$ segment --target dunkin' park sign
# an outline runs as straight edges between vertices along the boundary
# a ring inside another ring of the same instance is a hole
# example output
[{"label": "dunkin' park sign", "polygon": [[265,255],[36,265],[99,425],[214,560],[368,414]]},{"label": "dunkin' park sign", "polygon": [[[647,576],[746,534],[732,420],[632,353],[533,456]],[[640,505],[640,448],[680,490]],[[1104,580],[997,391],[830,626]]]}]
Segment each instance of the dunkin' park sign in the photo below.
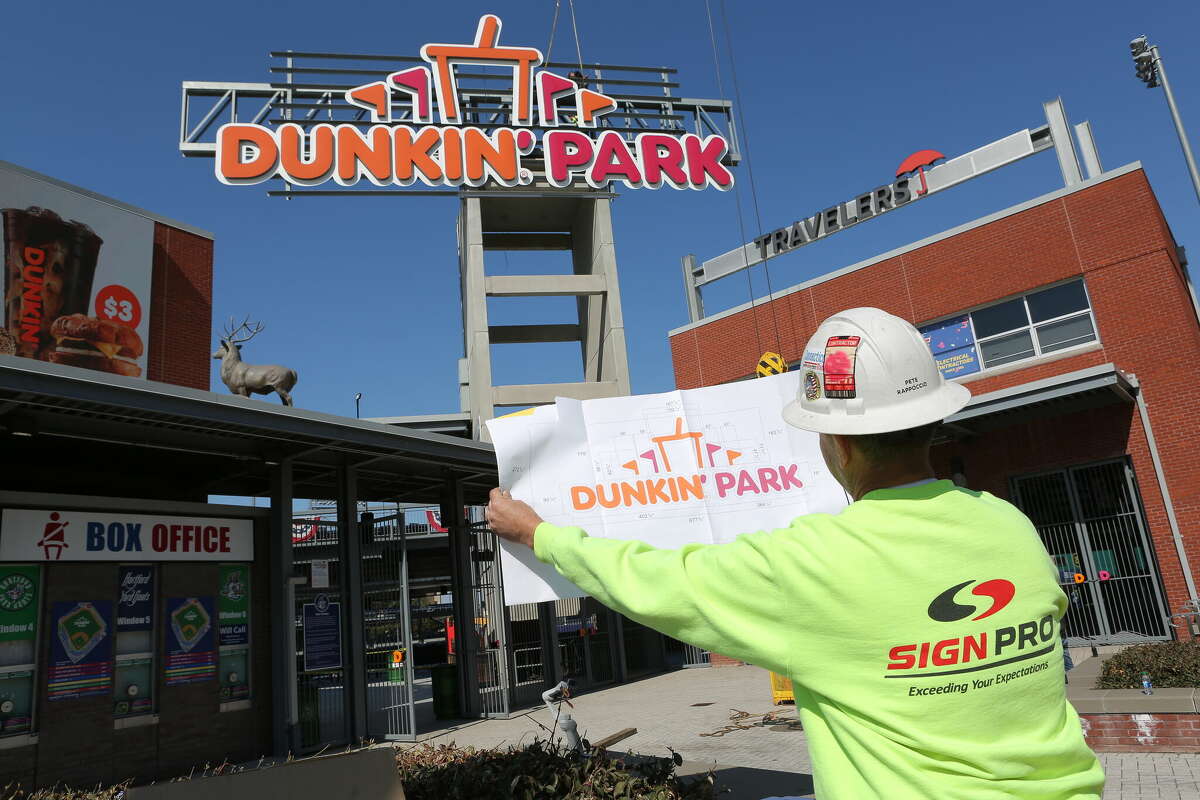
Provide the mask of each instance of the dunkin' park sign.
[{"label": "dunkin' park sign", "polygon": [[[597,131],[601,117],[617,108],[616,99],[540,67],[544,55],[534,47],[500,46],[501,19],[489,14],[480,19],[473,44],[425,44],[419,52],[427,64],[391,73],[384,79],[345,90],[345,101],[370,113],[371,126],[321,123],[307,129],[293,122],[270,127],[248,123],[228,123],[218,130],[215,162],[216,178],[228,185],[254,184],[277,178],[304,187],[330,182],[349,187],[365,179],[378,186],[479,186],[494,184],[509,188],[533,184],[535,176],[527,161],[542,160],[546,179],[553,187],[567,187],[580,180],[597,189],[619,182],[631,188],[730,189],[735,179],[722,162],[729,148],[724,137],[645,131],[627,141],[618,130]],[[455,71],[459,65],[497,66],[512,69],[510,127],[480,128],[467,124]],[[393,122],[401,107],[405,110],[405,124]]]}]

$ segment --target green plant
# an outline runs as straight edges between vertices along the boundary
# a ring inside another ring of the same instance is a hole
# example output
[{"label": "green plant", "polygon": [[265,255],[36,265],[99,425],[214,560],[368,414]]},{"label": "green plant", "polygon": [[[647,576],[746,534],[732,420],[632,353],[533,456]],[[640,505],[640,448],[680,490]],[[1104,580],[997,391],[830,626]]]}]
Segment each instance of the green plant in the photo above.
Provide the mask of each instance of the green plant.
[{"label": "green plant", "polygon": [[539,739],[528,746],[491,750],[461,749],[451,745],[434,746],[426,744],[408,749],[397,749],[397,766],[408,800],[600,800],[712,800],[713,780],[711,773],[690,781],[681,780],[674,772],[683,759],[672,751],[672,757],[631,760],[615,759],[601,749],[585,759]]},{"label": "green plant", "polygon": [[1113,655],[1105,662],[1095,685],[1096,689],[1120,689],[1141,688],[1141,673],[1147,672],[1156,688],[1185,688],[1200,687],[1200,644],[1193,641],[1176,641],[1130,646]]}]

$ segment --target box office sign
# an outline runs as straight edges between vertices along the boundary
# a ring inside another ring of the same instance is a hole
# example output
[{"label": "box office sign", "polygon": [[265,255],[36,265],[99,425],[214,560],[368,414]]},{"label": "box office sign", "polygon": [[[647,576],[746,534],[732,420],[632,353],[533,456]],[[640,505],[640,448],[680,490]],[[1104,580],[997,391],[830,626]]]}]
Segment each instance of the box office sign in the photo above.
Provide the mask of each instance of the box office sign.
[{"label": "box office sign", "polygon": [[154,221],[36,175],[0,166],[0,214],[3,218],[4,303],[0,320],[0,352],[130,377],[145,377],[153,258]]},{"label": "box office sign", "polygon": [[6,509],[0,515],[0,561],[51,561],[249,561],[253,559],[253,523],[249,520],[221,518],[120,514],[77,511]]}]

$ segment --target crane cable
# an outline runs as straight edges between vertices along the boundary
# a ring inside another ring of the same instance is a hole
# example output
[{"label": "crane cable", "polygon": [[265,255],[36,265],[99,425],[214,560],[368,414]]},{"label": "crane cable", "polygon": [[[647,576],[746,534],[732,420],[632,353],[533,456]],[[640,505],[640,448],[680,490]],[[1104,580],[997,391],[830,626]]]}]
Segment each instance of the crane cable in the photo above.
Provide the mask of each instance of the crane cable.
[{"label": "crane cable", "polygon": [[[755,306],[754,292],[750,267],[743,243],[742,250],[743,268],[745,272],[749,298],[751,317],[754,324],[756,343],[760,354],[764,352],[761,332]],[[710,0],[705,0],[705,6],[710,36],[716,81],[719,95],[724,97],[724,91],[714,25],[711,11]],[[735,180],[733,186],[741,242],[745,243],[747,239],[745,224],[743,217],[739,183]],[[776,345],[778,348],[778,329],[776,324]]]},{"label": "crane cable", "polygon": [[580,73],[583,73],[583,64],[580,39],[576,22],[574,0],[569,0],[569,7],[577,54]]},{"label": "crane cable", "polygon": [[547,64],[551,61],[551,57],[555,36],[557,24],[561,7],[561,0],[555,0],[555,5],[553,19],[546,52],[545,61]]},{"label": "crane cable", "polygon": [[[730,65],[738,118],[743,140],[745,159],[749,179],[757,229],[761,233],[763,227],[757,188],[754,173],[747,126],[745,122],[744,110],[736,68],[736,60],[725,3],[725,0],[720,0],[721,13]],[[773,290],[769,266],[765,257],[762,262],[768,293],[768,302],[772,311],[772,322],[774,327],[776,348],[782,353],[781,340],[773,295]],[[799,331],[793,319],[793,331]]]}]

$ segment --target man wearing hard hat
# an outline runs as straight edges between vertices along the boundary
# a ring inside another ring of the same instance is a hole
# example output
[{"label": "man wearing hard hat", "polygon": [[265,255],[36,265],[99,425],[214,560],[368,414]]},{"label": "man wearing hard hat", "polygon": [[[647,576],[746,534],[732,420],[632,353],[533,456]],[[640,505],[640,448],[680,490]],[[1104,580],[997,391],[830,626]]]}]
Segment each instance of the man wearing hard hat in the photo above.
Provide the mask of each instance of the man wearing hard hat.
[{"label": "man wearing hard hat", "polygon": [[1079,719],[1065,697],[1060,622],[1068,603],[1035,528],[1014,506],[987,493],[969,491],[934,477],[929,455],[934,426],[967,404],[967,388],[944,380],[920,334],[908,322],[877,309],[857,307],[824,320],[805,348],[799,396],[782,411],[787,423],[820,434],[820,449],[831,472],[855,501],[840,513],[800,516],[786,529],[742,535],[732,543],[662,550],[634,541],[589,538],[582,529],[551,524],[501,489],[492,490],[487,517],[497,535],[533,547],[535,555],[610,608],[673,637],[789,676],[809,743],[819,800],[1009,800],[1099,800],[1104,778],[1101,766],[1084,742]]}]

